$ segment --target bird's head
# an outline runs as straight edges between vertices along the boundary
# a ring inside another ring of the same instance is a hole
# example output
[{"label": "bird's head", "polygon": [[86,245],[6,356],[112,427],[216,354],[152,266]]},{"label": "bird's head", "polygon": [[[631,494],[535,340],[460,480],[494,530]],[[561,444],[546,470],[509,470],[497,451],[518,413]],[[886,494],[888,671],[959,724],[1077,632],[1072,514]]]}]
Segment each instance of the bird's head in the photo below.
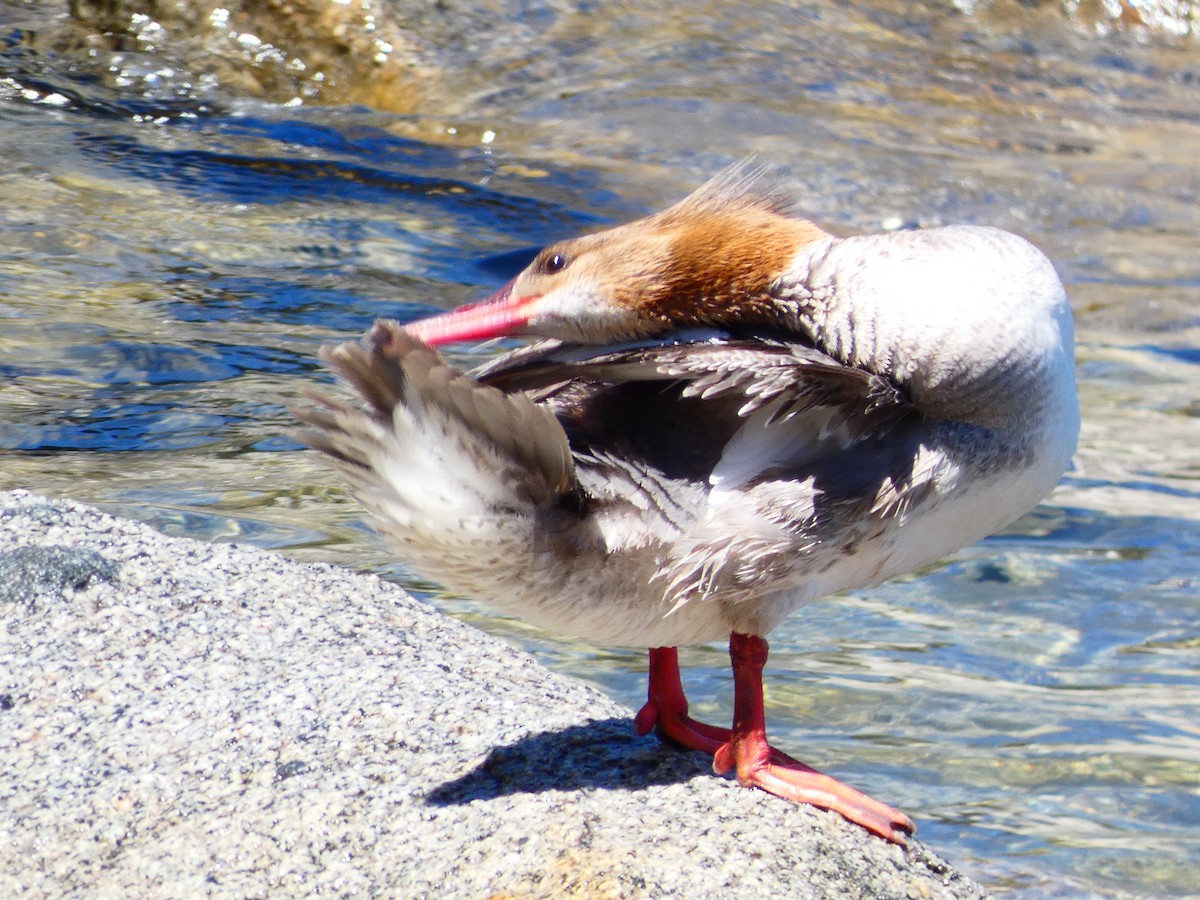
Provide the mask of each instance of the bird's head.
[{"label": "bird's head", "polygon": [[601,344],[662,335],[691,326],[774,325],[782,313],[770,289],[803,245],[827,237],[815,224],[789,215],[792,200],[762,187],[762,172],[738,167],[714,179],[683,201],[660,213],[608,230],[552,244],[540,251],[527,268],[487,299],[406,326],[408,332],[433,345],[511,335],[528,334],[580,343]]}]

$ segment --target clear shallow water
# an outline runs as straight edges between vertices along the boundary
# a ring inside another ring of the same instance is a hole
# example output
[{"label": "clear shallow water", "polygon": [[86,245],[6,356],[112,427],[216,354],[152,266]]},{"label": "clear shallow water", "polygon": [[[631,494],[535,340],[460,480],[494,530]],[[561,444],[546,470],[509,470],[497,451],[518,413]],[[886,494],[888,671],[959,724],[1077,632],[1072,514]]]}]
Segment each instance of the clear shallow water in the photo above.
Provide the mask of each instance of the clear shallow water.
[{"label": "clear shallow water", "polygon": [[[353,107],[291,109],[241,101],[224,106],[84,81],[61,59],[7,46],[0,63],[0,485],[83,499],[183,535],[243,541],[383,572],[426,594],[369,534],[330,476],[288,440],[285,404],[318,378],[316,347],[357,334],[378,315],[415,316],[473,298],[499,283],[531,246],[662,206],[747,151],[778,164],[833,230],[875,229],[886,219],[989,222],[1027,234],[1059,264],[1077,312],[1084,432],[1074,470],[1044,506],[1007,531],[927,571],[876,590],[815,604],[774,633],[766,694],[778,744],[913,814],[923,838],[997,892],[1028,896],[1194,895],[1200,882],[1200,536],[1200,202],[1200,66],[1195,49],[1152,41],[1085,38],[1065,27],[1027,27],[883,5],[862,11],[756,4],[753,11],[701,6],[686,14],[611,3],[583,23],[559,20],[548,53],[509,44],[479,62],[454,106],[407,118]],[[644,656],[550,637],[459,598],[438,598],[447,609],[529,646],[552,666],[594,680],[632,706],[643,692]],[[686,685],[700,715],[727,719],[730,687],[724,647],[686,649]],[[484,359],[495,347],[460,352],[464,365]]]}]

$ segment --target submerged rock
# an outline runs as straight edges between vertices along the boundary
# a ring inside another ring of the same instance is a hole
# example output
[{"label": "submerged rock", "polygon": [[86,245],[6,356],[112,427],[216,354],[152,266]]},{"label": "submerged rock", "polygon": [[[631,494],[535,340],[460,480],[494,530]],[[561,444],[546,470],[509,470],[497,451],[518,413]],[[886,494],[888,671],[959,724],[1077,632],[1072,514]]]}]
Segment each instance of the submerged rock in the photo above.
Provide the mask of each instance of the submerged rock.
[{"label": "submerged rock", "polygon": [[[161,101],[171,96],[212,103],[245,96],[275,103],[364,104],[381,111],[439,116],[460,114],[490,92],[523,89],[530,81],[544,83],[550,94],[562,89],[557,80],[579,68],[577,56],[621,52],[623,29],[669,42],[679,39],[681,23],[677,3],[643,4],[615,17],[577,0],[554,3],[514,3],[497,0],[442,0],[436,3],[394,0],[72,0],[69,18],[61,17],[59,2],[29,0],[19,15],[33,23],[22,31],[22,40],[39,49],[71,55],[96,78]],[[1200,5],[1182,0],[953,0],[908,11],[907,17],[959,21],[961,34],[949,40],[976,40],[975,30],[1020,41],[1022,35],[1057,28],[1098,37],[1124,33],[1156,40],[1193,39],[1200,33]],[[887,21],[895,15],[894,4],[879,3],[860,12]],[[821,17],[838,14],[839,4],[816,5]],[[40,23],[30,10],[43,9]],[[704,29],[703,13],[693,27]]]}]

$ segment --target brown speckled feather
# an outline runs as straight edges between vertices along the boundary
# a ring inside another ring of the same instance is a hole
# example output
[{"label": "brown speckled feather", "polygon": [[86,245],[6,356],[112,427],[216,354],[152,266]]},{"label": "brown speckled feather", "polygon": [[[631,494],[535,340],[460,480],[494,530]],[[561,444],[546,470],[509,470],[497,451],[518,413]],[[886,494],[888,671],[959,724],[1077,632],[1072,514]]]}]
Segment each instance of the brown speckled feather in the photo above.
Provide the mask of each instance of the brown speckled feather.
[{"label": "brown speckled feather", "polygon": [[[551,412],[537,406],[522,393],[508,394],[464,376],[445,364],[440,355],[406,333],[396,321],[379,320],[360,343],[349,343],[321,350],[321,359],[367,402],[369,420],[381,429],[390,429],[397,408],[406,406],[446,417],[458,425],[465,440],[487,442],[495,452],[509,459],[509,471],[536,505],[569,492],[573,485],[572,460],[565,433]],[[344,467],[367,467],[372,464],[364,450],[365,422],[361,411],[321,392],[305,392],[320,406],[294,410],[297,416],[317,430],[302,433],[301,438]]]}]

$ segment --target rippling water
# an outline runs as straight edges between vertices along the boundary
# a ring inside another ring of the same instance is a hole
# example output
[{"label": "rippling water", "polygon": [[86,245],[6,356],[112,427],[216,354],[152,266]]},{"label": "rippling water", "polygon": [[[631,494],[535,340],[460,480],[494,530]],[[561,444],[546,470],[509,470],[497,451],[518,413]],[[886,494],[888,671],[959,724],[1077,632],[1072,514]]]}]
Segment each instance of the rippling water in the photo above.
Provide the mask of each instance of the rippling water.
[{"label": "rippling water", "polygon": [[[316,347],[357,334],[379,314],[409,318],[474,298],[501,282],[539,243],[658,208],[749,151],[780,164],[819,220],[835,230],[876,229],[886,220],[987,222],[1021,232],[1048,251],[1063,273],[1077,313],[1084,433],[1075,466],[1052,498],[1012,528],[919,575],[809,607],[774,633],[766,690],[777,743],[914,815],[922,837],[999,893],[1032,896],[1194,895],[1200,882],[1200,398],[1200,59],[1194,46],[1118,35],[1099,38],[1041,19],[1023,25],[896,4],[861,9],[773,4],[692,6],[688,12],[617,3],[591,10],[586,24],[557,19],[548,53],[500,41],[453,107],[405,117],[352,107],[301,108],[127,89],[81,74],[74,57],[32,52],[18,27],[0,53],[0,486],[77,497],[183,535],[242,541],[379,571],[430,597],[437,593],[397,567],[326,472],[288,439],[285,404],[318,378]],[[524,643],[552,666],[596,681],[633,706],[643,689],[644,657],[547,636],[458,598],[438,598],[447,609]],[[730,686],[724,647],[684,651],[694,708],[712,719],[727,717]],[[495,347],[461,350],[464,365],[483,360]]]}]

